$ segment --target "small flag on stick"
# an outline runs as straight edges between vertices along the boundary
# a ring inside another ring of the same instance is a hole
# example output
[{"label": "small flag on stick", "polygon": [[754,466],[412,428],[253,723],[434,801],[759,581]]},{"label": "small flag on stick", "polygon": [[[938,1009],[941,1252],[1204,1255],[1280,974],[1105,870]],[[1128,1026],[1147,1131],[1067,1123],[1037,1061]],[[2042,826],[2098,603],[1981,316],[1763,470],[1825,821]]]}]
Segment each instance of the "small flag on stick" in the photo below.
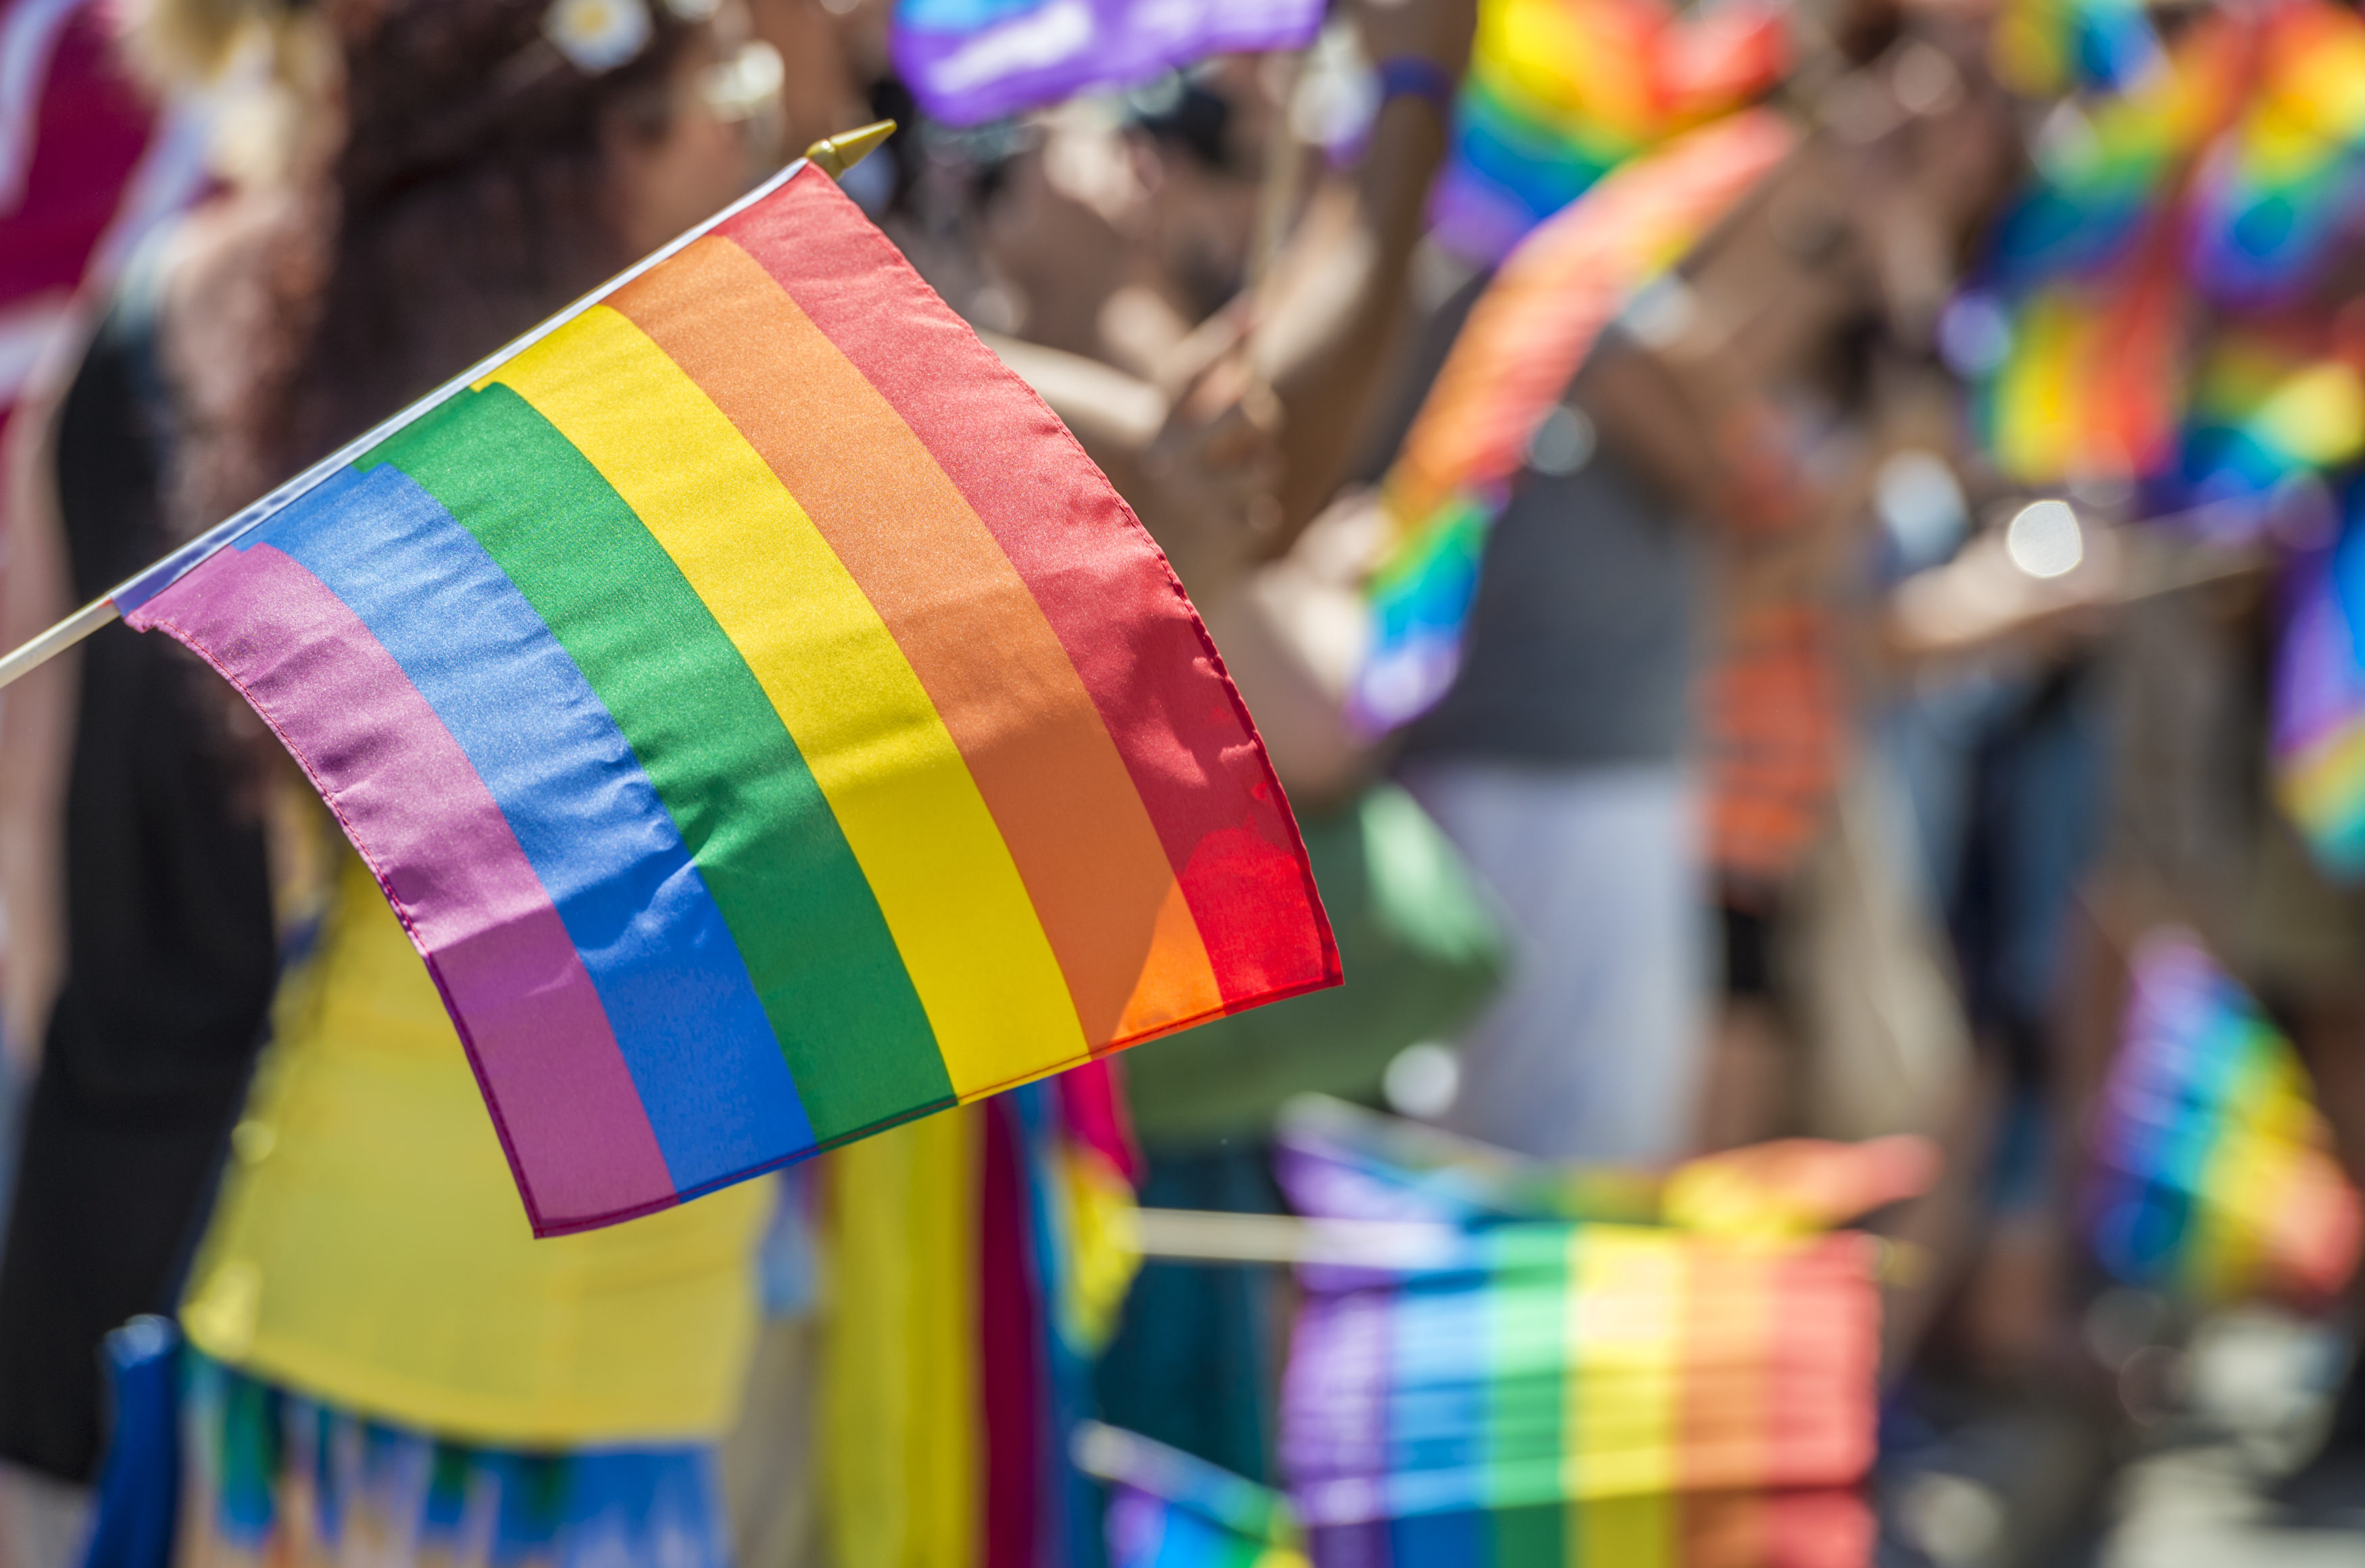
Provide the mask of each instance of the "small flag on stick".
[{"label": "small flag on stick", "polygon": [[2355,1271],[2365,1233],[2365,1210],[2328,1150],[2328,1133],[2310,1097],[2304,1070],[2293,1047],[2190,931],[2170,927],[2148,934],[2133,952],[2123,1038],[2093,1121],[2094,1160],[2086,1205],[2095,1255],[2108,1271],[2126,1283],[2177,1293],[2192,1302],[2214,1306],[2261,1294],[2315,1304],[2335,1298]]},{"label": "small flag on stick", "polygon": [[231,679],[308,771],[409,930],[466,1044],[538,1235],[584,1229],[664,1207],[806,1154],[1229,1012],[1338,982],[1339,960],[1287,803],[1214,648],[1159,551],[1056,418],[980,343],[819,169],[809,164],[398,426],[193,565],[187,554],[113,596],[129,622],[180,639]]},{"label": "small flag on stick", "polygon": [[1694,130],[1627,164],[1530,234],[1503,263],[1476,304],[1424,402],[1382,487],[1393,536],[1368,586],[1372,642],[1351,700],[1353,716],[1370,732],[1380,734],[1418,716],[1443,697],[1457,672],[1486,539],[1534,439],[1607,326],[1637,292],[1678,263],[1797,144],[1797,132],[1773,110],[1752,110]]}]

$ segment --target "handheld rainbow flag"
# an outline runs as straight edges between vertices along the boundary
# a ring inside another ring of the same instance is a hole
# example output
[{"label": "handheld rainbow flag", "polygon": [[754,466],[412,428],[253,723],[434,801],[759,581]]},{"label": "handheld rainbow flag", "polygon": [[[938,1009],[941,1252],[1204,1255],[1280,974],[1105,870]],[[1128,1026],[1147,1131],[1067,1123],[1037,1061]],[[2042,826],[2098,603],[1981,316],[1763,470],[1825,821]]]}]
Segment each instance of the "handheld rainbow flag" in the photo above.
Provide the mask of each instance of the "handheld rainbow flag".
[{"label": "handheld rainbow flag", "polygon": [[1053,415],[981,344],[824,175],[794,170],[444,397],[413,408],[308,492],[268,504],[114,596],[134,627],[164,629],[229,676],[308,770],[409,927],[466,1044],[538,1235],[582,1229],[662,1207],[807,1154],[1225,1013],[1337,982],[1339,960],[1286,801],[1207,635],[1157,549]]},{"label": "handheld rainbow flag", "polygon": [[1283,1394],[1282,1454],[1317,1565],[1616,1564],[1628,1568],[1735,1564],[1786,1568],[1861,1568],[1871,1553],[1870,1518],[1854,1490],[1872,1463],[1878,1310],[1867,1246],[1860,1236],[1743,1241],[1616,1225],[1513,1224],[1472,1234],[1473,1262],[1374,1283],[1306,1276],[1311,1295],[1297,1325]]},{"label": "handheld rainbow flag", "polygon": [[2131,1283],[2171,1290],[2213,1305],[2263,1291],[2323,1302],[2337,1294],[2357,1266],[2365,1212],[2326,1150],[2326,1131],[2309,1099],[2303,1072],[2292,1048],[2190,933],[2171,928],[2154,933],[2136,949],[2122,1045],[2103,1092],[2095,1135],[2096,1160],[2087,1205],[2097,1258],[2113,1275]]},{"label": "handheld rainbow flag", "polygon": [[1073,1447],[1079,1468],[1108,1484],[1109,1491],[1105,1527],[1110,1568],[1306,1568],[1300,1529],[1286,1497],[1169,1446],[1096,1422],[1084,1422],[1075,1430]]},{"label": "handheld rainbow flag", "polygon": [[1732,111],[1775,85],[1788,65],[1789,50],[1783,9],[1752,0],[1681,14],[1658,0],[1483,0],[1469,69],[1456,104],[1450,158],[1431,200],[1439,238],[1477,261],[1497,262],[1533,229],[1577,199],[1612,169],[1669,137]]},{"label": "handheld rainbow flag", "polygon": [[2351,494],[2350,521],[2332,547],[2299,554],[2291,563],[2286,587],[2288,607],[2274,670],[2272,745],[2276,796],[2323,869],[2345,882],[2365,878],[2365,495]]},{"label": "handheld rainbow flag", "polygon": [[1383,487],[1395,542],[1369,583],[1373,643],[1350,700],[1356,721],[1376,734],[1401,724],[1437,702],[1452,682],[1485,540],[1538,428],[1561,398],[1604,327],[1636,291],[1672,265],[1796,144],[1794,129],[1774,112],[1759,109],[1702,127],[1626,165],[1519,244],[1479,299],[1425,401]]},{"label": "handheld rainbow flag", "polygon": [[1324,0],[900,0],[894,15],[891,50],[898,72],[928,115],[955,125],[972,124],[1059,101],[1079,92],[1131,87],[1170,69],[1217,53],[1300,49],[1311,42],[1322,21]]}]

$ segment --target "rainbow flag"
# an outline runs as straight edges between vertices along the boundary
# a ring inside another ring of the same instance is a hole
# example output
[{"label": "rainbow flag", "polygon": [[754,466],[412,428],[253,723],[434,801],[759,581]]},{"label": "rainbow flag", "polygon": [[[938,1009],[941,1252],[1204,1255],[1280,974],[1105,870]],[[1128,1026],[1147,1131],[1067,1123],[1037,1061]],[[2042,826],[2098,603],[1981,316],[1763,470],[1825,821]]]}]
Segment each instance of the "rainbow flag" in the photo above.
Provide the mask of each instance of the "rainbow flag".
[{"label": "rainbow flag", "polygon": [[2365,494],[2351,494],[2349,522],[2331,547],[2300,554],[2291,561],[2285,588],[2287,610],[2274,669],[2272,747],[2275,790],[2279,802],[2300,830],[2317,863],[2329,874],[2349,883],[2365,877]]},{"label": "rainbow flag", "polygon": [[1776,113],[1760,109],[1700,128],[1626,165],[1519,244],[1476,303],[1383,484],[1395,541],[1368,585],[1372,643],[1350,700],[1354,718],[1373,734],[1392,729],[1430,707],[1452,684],[1487,535],[1540,425],[1558,402],[1602,330],[1637,290],[1669,268],[1796,144],[1797,132]]},{"label": "rainbow flag", "polygon": [[1051,413],[966,329],[818,169],[794,170],[447,396],[417,406],[308,491],[232,525],[116,597],[133,626],[166,630],[228,675],[308,771],[412,933],[469,1050],[538,1234],[579,1230],[653,1210],[880,1128],[1069,1068],[1157,1034],[1338,981],[1338,958],[1287,804],[1207,635],[1155,546]]},{"label": "rainbow flag", "polygon": [[2138,79],[2158,62],[2161,46],[2141,0],[2008,0],[1999,10],[1990,41],[1990,62],[1999,80],[2015,94],[2042,98],[2081,84],[2123,88]]},{"label": "rainbow flag", "polygon": [[1072,1444],[1079,1467],[1105,1483],[1110,1491],[1104,1520],[1109,1568],[1306,1568],[1300,1529],[1286,1497],[1167,1445],[1094,1421],[1079,1426]]},{"label": "rainbow flag", "polygon": [[2289,300],[2319,274],[2365,200],[2365,22],[2353,10],[2311,1],[2286,2],[2266,14],[2256,77],[2238,119],[2223,136],[2195,182],[2192,267],[2213,297],[2229,306],[2274,305]]},{"label": "rainbow flag", "polygon": [[2338,1293],[2357,1265],[2365,1211],[2326,1151],[2326,1132],[2311,1102],[2297,1055],[2191,933],[2170,927],[2152,934],[2135,950],[2122,1044],[2106,1083],[2094,1131],[2095,1164],[2086,1209],[2097,1258],[2117,1279],[2214,1304],[2264,1292],[2324,1302]]},{"label": "rainbow flag", "polygon": [[1440,240],[1475,260],[1499,261],[1530,231],[1573,202],[1613,169],[1663,140],[1740,107],[1777,83],[1790,60],[1783,7],[1750,1],[1682,13],[1659,0],[1483,0],[1469,68],[1457,101],[1449,161],[1433,193],[1431,215]]},{"label": "rainbow flag", "polygon": [[2179,481],[2199,502],[2266,494],[2294,476],[2337,471],[2365,453],[2365,379],[2356,360],[2299,334],[2295,342],[2270,332],[2229,326],[2218,334],[2195,369],[2182,434]]},{"label": "rainbow flag", "polygon": [[[2162,505],[2188,505],[2262,493],[2286,476],[2346,461],[2353,442],[2356,369],[2322,351],[2279,367],[2259,340],[2292,336],[2292,318],[2327,315],[2309,296],[2365,195],[2365,21],[2321,0],[2285,0],[2249,11],[2221,9],[2200,16],[2140,71],[2111,79],[2114,91],[2068,98],[2048,121],[2030,185],[1997,226],[1981,279],[1949,319],[1988,324],[1975,333],[1950,333],[1950,356],[1972,380],[1977,432],[2009,476],[2033,486],[2103,473],[2151,482]],[[2013,31],[2009,16],[1999,27],[1999,49]]]},{"label": "rainbow flag", "polygon": [[965,126],[1057,102],[1082,92],[1127,88],[1212,54],[1301,49],[1310,43],[1321,25],[1324,0],[900,0],[894,12],[891,46],[897,72],[931,118]]},{"label": "rainbow flag", "polygon": [[1284,1384],[1281,1451],[1317,1565],[1575,1565],[1859,1568],[1869,1561],[1873,1531],[1856,1488],[1874,1460],[1878,1310],[1868,1245],[1858,1236],[1743,1240],[1620,1225],[1528,1223],[1475,1231],[1466,1263],[1392,1279],[1311,1273]]}]

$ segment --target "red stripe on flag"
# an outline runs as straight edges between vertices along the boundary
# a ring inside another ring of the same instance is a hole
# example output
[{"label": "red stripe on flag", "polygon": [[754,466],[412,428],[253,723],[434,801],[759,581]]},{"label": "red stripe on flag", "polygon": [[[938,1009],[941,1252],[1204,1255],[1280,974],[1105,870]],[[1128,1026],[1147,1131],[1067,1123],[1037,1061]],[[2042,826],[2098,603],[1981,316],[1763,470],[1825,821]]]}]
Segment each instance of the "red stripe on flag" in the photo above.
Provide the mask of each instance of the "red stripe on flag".
[{"label": "red stripe on flag", "polygon": [[1031,591],[1083,681],[1158,831],[1200,932],[1227,1005],[1272,1000],[1338,983],[1340,963],[1288,804],[1217,654],[1158,547],[1054,414],[936,297],[885,237],[828,178],[811,169],[718,230],[754,256],[907,422],[973,507]]}]

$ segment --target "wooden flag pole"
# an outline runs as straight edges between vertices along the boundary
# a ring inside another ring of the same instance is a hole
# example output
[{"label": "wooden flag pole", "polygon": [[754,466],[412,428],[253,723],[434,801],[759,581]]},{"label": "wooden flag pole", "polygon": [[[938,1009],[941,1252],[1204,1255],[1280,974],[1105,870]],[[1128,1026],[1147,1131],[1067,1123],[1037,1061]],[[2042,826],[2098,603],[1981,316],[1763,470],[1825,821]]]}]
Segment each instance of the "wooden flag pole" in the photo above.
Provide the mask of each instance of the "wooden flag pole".
[{"label": "wooden flag pole", "polygon": [[837,179],[886,140],[897,127],[888,119],[816,141],[803,156],[706,221],[682,235],[331,454],[167,557],[125,581],[0,658],[0,690],[119,618],[116,598],[161,577],[172,580],[321,484],[360,454],[418,419],[638,275],[663,262],[738,212],[772,193],[809,162]]}]

